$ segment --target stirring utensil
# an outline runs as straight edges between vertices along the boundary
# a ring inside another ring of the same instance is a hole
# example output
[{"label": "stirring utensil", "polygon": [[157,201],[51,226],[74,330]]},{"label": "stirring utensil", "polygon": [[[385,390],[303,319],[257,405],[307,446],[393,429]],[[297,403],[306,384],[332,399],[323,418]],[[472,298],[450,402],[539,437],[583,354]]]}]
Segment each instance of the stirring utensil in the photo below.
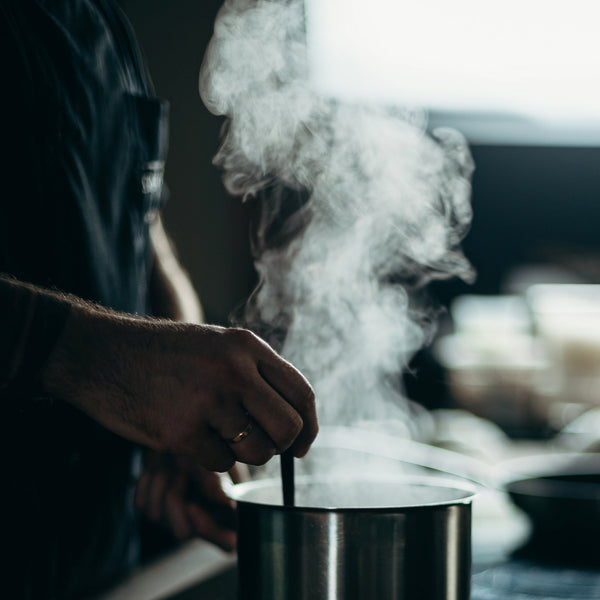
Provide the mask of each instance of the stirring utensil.
[{"label": "stirring utensil", "polygon": [[281,454],[280,459],[281,475],[283,494],[283,504],[287,507],[295,506],[295,494],[294,471],[294,456],[289,450]]}]

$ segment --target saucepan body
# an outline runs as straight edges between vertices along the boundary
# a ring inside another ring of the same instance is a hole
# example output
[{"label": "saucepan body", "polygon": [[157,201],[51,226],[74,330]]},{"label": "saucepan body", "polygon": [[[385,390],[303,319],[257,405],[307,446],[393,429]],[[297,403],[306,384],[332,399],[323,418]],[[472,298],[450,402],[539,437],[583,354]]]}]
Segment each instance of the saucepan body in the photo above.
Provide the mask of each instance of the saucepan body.
[{"label": "saucepan body", "polygon": [[468,600],[470,595],[471,559],[471,505],[474,491],[455,482],[431,477],[405,477],[389,480],[362,478],[324,479],[303,476],[296,481],[296,504],[292,507],[282,506],[280,481],[267,479],[237,485],[233,492],[238,504],[238,559],[240,600],[345,600],[375,598],[379,600]]}]

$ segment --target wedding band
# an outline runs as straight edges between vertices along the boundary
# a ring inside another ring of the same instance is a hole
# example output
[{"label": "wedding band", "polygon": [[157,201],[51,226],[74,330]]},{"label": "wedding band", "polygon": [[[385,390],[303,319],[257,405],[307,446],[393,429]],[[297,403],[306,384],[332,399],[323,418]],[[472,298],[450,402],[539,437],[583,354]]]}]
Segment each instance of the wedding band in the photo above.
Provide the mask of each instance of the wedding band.
[{"label": "wedding band", "polygon": [[226,440],[230,443],[238,443],[244,440],[249,434],[252,431],[253,427],[252,421],[250,420],[247,425],[245,429],[239,433],[234,437],[228,440]]}]

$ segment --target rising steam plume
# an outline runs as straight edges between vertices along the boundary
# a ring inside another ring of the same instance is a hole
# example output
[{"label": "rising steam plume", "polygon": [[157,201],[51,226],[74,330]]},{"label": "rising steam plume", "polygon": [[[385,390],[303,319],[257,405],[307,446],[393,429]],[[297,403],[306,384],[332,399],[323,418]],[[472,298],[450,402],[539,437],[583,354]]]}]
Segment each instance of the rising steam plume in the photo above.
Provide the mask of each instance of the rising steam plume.
[{"label": "rising steam plume", "polygon": [[400,375],[410,358],[432,335],[432,319],[415,298],[429,280],[456,276],[469,280],[473,272],[458,247],[471,222],[470,192],[471,158],[465,141],[459,133],[445,129],[428,136],[422,112],[347,104],[319,96],[310,89],[303,4],[301,0],[227,0],[220,12],[201,72],[200,88],[203,101],[214,114],[227,116],[222,144],[214,163],[223,169],[225,185],[231,194],[257,198],[262,205],[253,243],[260,283],[246,309],[246,325],[257,331],[306,374],[316,390],[321,424],[344,424],[393,419],[404,422],[408,404],[401,393]]}]

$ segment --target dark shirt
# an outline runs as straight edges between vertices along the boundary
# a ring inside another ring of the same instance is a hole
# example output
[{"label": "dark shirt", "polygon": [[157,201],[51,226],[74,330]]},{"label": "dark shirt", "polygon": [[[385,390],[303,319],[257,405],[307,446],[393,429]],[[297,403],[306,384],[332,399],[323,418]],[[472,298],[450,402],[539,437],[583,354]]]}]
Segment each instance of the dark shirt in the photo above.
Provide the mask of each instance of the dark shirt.
[{"label": "dark shirt", "polygon": [[[162,175],[167,143],[165,104],[153,98],[153,90],[127,22],[112,0],[0,0],[0,58],[4,83],[1,101],[3,123],[0,200],[0,272],[30,283],[51,287],[118,310],[140,313],[149,312],[148,283],[149,269],[148,226],[162,198]],[[47,398],[37,393],[34,379],[51,349],[66,315],[56,310],[49,323],[39,319],[43,307],[31,307],[24,301],[21,310],[13,311],[12,328],[5,323],[5,340],[11,331],[23,351],[24,362],[11,370],[11,381],[0,382],[0,398],[4,429],[0,459],[4,478],[2,516],[9,521],[2,537],[9,557],[2,561],[3,592],[11,598],[74,598],[107,582],[136,562],[136,521],[132,505],[137,450],[132,444],[112,434],[56,398]]]}]

